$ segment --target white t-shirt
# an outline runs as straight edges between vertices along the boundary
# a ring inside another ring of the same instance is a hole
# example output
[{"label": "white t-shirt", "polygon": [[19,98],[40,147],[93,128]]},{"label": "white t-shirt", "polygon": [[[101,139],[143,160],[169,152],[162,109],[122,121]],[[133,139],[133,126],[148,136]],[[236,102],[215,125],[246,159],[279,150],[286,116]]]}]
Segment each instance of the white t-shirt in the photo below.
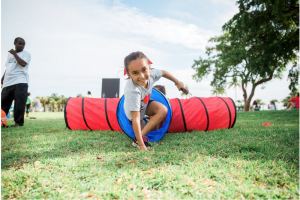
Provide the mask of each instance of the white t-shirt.
[{"label": "white t-shirt", "polygon": [[148,102],[150,98],[152,89],[154,85],[154,83],[158,81],[162,76],[162,71],[157,69],[151,69],[150,72],[150,77],[148,81],[148,84],[147,89],[134,82],[131,77],[127,82],[124,91],[125,100],[124,103],[124,107],[125,113],[128,119],[132,120],[131,110],[132,111],[140,111],[140,120],[142,120],[145,114]]},{"label": "white t-shirt", "polygon": [[270,108],[268,109],[272,110],[276,110],[276,109],[275,105],[271,104],[269,106]]},{"label": "white t-shirt", "polygon": [[5,77],[3,83],[3,88],[6,87],[17,84],[22,83],[27,83],[28,86],[29,84],[29,80],[28,69],[31,58],[31,56],[29,52],[23,50],[23,51],[17,53],[18,56],[28,64],[24,67],[23,67],[20,65],[19,64],[14,56],[10,53],[8,55],[7,60],[5,66],[7,68],[5,73]]},{"label": "white t-shirt", "polygon": [[253,105],[254,110],[260,110],[260,104],[256,104],[258,105]]}]

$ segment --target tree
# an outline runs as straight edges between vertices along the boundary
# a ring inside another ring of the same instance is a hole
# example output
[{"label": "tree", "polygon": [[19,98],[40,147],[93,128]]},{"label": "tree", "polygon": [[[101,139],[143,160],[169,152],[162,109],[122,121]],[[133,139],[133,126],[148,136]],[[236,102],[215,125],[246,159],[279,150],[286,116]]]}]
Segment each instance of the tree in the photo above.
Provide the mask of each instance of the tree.
[{"label": "tree", "polygon": [[78,94],[77,97],[83,97],[82,94]]},{"label": "tree", "polygon": [[[182,97],[186,97],[186,99],[192,96],[192,93],[188,92],[190,93],[186,94],[183,92],[181,94]],[[185,84],[185,88],[189,91],[189,87],[186,85]]]},{"label": "tree", "polygon": [[265,107],[266,103],[261,101],[260,104],[262,106],[262,110],[264,110],[264,105]]},{"label": "tree", "polygon": [[54,98],[50,97],[49,100],[49,102],[52,106],[52,110],[51,108],[52,112],[54,112],[55,106],[57,103],[57,102]]},{"label": "tree", "polygon": [[299,51],[299,1],[297,0],[251,0],[240,0],[236,2],[239,7],[239,12],[227,23],[223,26],[223,30],[231,32],[232,40],[238,42],[242,37],[245,41],[245,43],[254,43],[246,50],[250,54],[255,54],[259,52],[264,53],[258,55],[252,62],[253,65],[260,64],[260,66],[278,66],[278,60],[283,61],[284,66],[285,65],[290,62],[294,65],[292,67],[289,71],[289,75],[288,77],[290,81],[289,89],[293,92],[297,89],[299,74],[299,68],[297,65],[297,54]]},{"label": "tree", "polygon": [[237,98],[236,95],[236,89],[238,86],[240,89],[241,85],[236,79],[233,79],[233,81],[229,83],[228,89],[232,87],[234,87],[235,89],[235,102]]},{"label": "tree", "polygon": [[44,109],[44,112],[46,112],[46,103],[48,103],[48,97],[41,97],[37,96],[36,98],[40,99],[40,101],[43,105]]},{"label": "tree", "polygon": [[221,96],[226,94],[225,89],[222,87],[213,87],[213,90],[211,90],[213,96],[217,96],[215,97]]},{"label": "tree", "polygon": [[[195,60],[192,68],[197,71],[193,76],[196,81],[200,81],[211,72],[213,72],[213,80],[210,84],[215,87],[224,87],[230,79],[234,82],[235,80],[240,79],[245,103],[244,110],[249,112],[250,103],[255,91],[256,87],[269,81],[273,78],[282,78],[282,72],[287,69],[289,63],[293,64],[291,68],[299,71],[297,67],[299,35],[299,20],[297,15],[290,14],[289,12],[298,13],[298,2],[289,0],[280,2],[280,0],[271,1],[263,0],[259,1],[251,0],[242,0],[238,1],[240,12],[237,14],[227,23],[223,27],[224,34],[218,37],[211,38],[208,42],[215,42],[216,46],[206,47],[208,59],[203,59]],[[277,20],[282,12],[278,6],[280,4],[283,10],[288,13],[283,20]],[[246,90],[248,85],[252,86],[249,96]],[[272,13],[272,6],[276,7],[274,13]]]}]

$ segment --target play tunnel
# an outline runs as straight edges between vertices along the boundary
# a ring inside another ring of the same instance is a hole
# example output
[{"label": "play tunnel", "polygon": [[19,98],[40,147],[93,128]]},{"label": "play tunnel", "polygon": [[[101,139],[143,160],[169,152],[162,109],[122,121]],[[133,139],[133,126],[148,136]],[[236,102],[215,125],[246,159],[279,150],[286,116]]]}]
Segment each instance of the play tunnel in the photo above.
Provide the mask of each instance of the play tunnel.
[{"label": "play tunnel", "polygon": [[194,97],[187,99],[169,99],[172,109],[173,117],[167,133],[184,132],[190,132],[196,130],[208,131],[218,129],[231,128],[234,126],[236,118],[236,108],[234,103],[232,99],[227,97],[211,97],[207,98]]},{"label": "play tunnel", "polygon": [[118,131],[122,131],[119,125],[117,120],[116,109],[119,102],[120,98],[87,98],[78,97],[74,98],[69,98],[65,105],[64,114],[66,126],[71,130],[79,130],[77,129],[86,130],[105,130]]},{"label": "play tunnel", "polygon": [[[161,103],[167,107],[168,111],[167,115],[165,119],[165,123],[158,130],[152,131],[147,134],[149,141],[155,141],[157,142],[166,134],[172,119],[172,109],[170,104],[167,98],[160,92],[154,89],[153,88],[150,98]],[[117,108],[117,117],[119,124],[124,132],[131,138],[135,138],[135,135],[132,127],[128,119],[125,114],[124,107],[124,103],[125,97],[123,96],[120,100],[120,101]]]},{"label": "play tunnel", "polygon": [[[153,89],[150,98],[163,104],[169,109],[163,126],[159,129],[148,133],[147,136],[150,141],[158,141],[167,133],[184,132],[188,132],[196,130],[208,131],[217,129],[230,128],[234,126],[236,118],[236,108],[232,99],[227,97],[212,97],[206,98],[194,97],[187,99],[168,99],[160,92],[154,89]],[[66,125],[70,130],[101,130],[122,131],[131,138],[135,137],[133,130],[125,114],[123,105],[124,103],[125,97],[120,98],[69,98],[65,105],[64,113]]]}]

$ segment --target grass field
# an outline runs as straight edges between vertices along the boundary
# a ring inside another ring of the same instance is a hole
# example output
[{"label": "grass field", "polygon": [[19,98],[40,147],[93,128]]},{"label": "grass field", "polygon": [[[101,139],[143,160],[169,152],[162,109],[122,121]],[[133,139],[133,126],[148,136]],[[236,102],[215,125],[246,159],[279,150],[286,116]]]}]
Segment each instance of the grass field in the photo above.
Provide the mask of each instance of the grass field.
[{"label": "grass field", "polygon": [[[24,127],[2,129],[1,139],[2,199],[14,198],[25,199],[43,198],[60,199],[83,199],[87,198],[96,199],[164,199],[235,198],[239,199],[250,198],[273,199],[284,198],[299,199],[299,110],[290,111],[266,111],[238,113],[237,120],[234,128],[206,132],[200,131],[185,133],[167,134],[159,143],[152,143],[154,150],[146,152],[140,152],[132,146],[128,137],[123,132],[99,131],[71,131],[65,128],[63,113],[30,113],[35,119],[26,119]],[[274,125],[270,127],[261,126],[265,122],[269,122]],[[13,124],[13,120],[8,120],[9,125]]]}]

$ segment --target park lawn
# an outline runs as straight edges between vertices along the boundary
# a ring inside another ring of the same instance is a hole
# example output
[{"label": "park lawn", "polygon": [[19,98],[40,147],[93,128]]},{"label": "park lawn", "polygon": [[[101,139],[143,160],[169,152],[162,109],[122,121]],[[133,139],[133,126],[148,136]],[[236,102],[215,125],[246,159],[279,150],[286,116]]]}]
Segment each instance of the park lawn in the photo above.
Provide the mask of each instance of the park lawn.
[{"label": "park lawn", "polygon": [[[299,110],[273,111],[245,112],[238,113],[235,128],[210,131],[209,132],[199,131],[171,134],[167,134],[159,143],[151,143],[155,150],[144,152],[140,152],[132,146],[129,138],[123,132],[99,131],[71,131],[65,128],[63,113],[30,113],[35,119],[26,119],[24,127],[1,129],[1,139],[2,199],[12,198],[27,199],[41,198],[62,199],[70,198],[82,199],[86,198],[99,199],[158,199],[239,198],[269,198],[273,199],[282,198],[299,199]],[[274,125],[270,127],[261,126],[265,122],[269,122]],[[9,125],[13,124],[13,120],[8,120]]]}]

